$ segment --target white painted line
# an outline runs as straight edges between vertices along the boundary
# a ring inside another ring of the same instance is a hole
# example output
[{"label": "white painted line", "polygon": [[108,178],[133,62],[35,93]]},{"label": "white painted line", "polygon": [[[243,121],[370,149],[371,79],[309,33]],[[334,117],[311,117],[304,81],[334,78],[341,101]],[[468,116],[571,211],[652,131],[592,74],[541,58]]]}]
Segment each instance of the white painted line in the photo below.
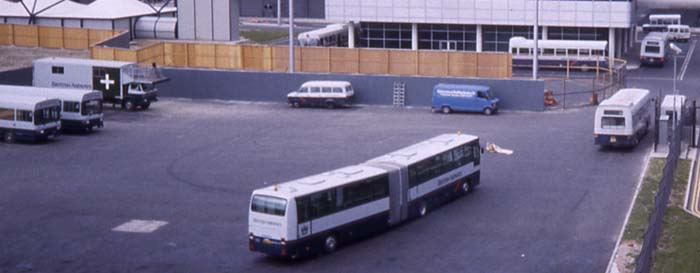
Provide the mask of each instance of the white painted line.
[{"label": "white painted line", "polygon": [[648,169],[651,156],[652,148],[650,147],[647,153],[646,159],[645,160],[644,167],[640,175],[639,180],[637,184],[633,198],[630,204],[623,224],[620,230],[619,235],[617,240],[612,254],[611,255],[607,268],[605,272],[610,273],[612,268],[623,236],[626,226],[628,223],[630,216],[643,182],[647,169]]},{"label": "white painted line", "polygon": [[688,67],[696,46],[697,40],[693,40],[690,45],[688,53],[687,53],[683,64],[681,70],[679,77],[679,80],[683,80],[686,73]]},{"label": "white painted line", "polygon": [[143,233],[150,233],[155,231],[165,225],[169,223],[165,221],[149,220],[139,220],[135,219],[127,222],[116,227],[111,230],[118,232]]},{"label": "white painted line", "polygon": [[683,207],[684,209],[688,208],[688,203],[691,197],[691,192],[690,194],[691,186],[694,182],[693,180],[694,174],[695,174],[697,170],[696,161],[698,158],[698,152],[696,149],[696,152],[695,156],[691,162],[691,167],[690,172],[688,176],[688,180],[685,199]]}]

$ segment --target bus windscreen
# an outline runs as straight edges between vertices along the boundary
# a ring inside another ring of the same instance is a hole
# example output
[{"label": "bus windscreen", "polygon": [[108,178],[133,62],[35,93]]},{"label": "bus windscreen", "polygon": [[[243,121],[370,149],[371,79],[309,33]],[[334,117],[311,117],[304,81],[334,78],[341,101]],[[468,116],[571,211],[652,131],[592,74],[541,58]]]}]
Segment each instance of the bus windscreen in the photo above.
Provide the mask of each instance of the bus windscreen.
[{"label": "bus windscreen", "polygon": [[262,195],[254,195],[252,199],[251,206],[251,210],[256,212],[280,216],[284,216],[286,208],[287,202],[285,199],[274,197]]}]

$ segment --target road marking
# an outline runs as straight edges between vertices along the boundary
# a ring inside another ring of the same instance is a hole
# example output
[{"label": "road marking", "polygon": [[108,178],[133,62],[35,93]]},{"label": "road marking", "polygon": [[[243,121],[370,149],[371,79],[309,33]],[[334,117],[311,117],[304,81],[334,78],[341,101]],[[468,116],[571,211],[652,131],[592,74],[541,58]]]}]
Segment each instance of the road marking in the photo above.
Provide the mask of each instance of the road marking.
[{"label": "road marking", "polygon": [[685,75],[696,46],[697,40],[693,40],[691,43],[688,53],[687,53],[679,76],[679,80],[683,80]]},{"label": "road marking", "polygon": [[111,230],[118,232],[143,233],[151,233],[155,231],[161,227],[169,223],[165,221],[149,220],[141,220],[133,219],[116,227]]},{"label": "road marking", "polygon": [[639,80],[650,80],[667,81],[671,81],[674,79],[672,78],[654,77],[626,77],[626,79]]}]

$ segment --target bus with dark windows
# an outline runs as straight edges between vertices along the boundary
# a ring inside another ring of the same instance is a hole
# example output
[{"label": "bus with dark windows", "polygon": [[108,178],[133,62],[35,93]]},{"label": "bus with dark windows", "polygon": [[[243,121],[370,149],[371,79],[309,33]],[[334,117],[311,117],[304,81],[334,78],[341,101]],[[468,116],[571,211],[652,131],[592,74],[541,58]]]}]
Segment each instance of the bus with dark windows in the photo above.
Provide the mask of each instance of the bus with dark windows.
[{"label": "bus with dark windows", "polygon": [[49,139],[57,136],[60,128],[60,118],[61,104],[60,100],[51,98],[41,97],[6,95],[4,94],[0,96],[0,135],[5,142],[12,143],[16,140],[36,141]]},{"label": "bus with dark windows", "polygon": [[323,252],[332,252],[340,245],[414,218],[422,217],[445,202],[469,192],[480,183],[480,156],[481,150],[478,137],[464,134],[444,134],[363,163],[255,190],[251,196],[249,216],[249,250],[280,257],[297,258]]}]

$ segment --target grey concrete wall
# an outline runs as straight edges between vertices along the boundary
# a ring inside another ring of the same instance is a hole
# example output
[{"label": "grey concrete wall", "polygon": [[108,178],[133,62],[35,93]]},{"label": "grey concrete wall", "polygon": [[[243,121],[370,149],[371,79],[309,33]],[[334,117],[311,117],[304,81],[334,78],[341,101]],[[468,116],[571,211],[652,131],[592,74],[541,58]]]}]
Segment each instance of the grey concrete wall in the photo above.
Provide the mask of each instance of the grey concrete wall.
[{"label": "grey concrete wall", "polygon": [[213,40],[213,24],[212,19],[213,13],[212,4],[211,0],[198,1],[194,1],[194,8],[195,38],[198,40]]},{"label": "grey concrete wall", "polygon": [[129,49],[129,44],[131,36],[130,35],[130,31],[129,31],[116,36],[110,39],[97,44],[99,46],[105,46],[109,47],[120,48]]},{"label": "grey concrete wall", "polygon": [[179,97],[199,99],[211,99],[286,102],[286,93],[299,87],[303,82],[311,80],[343,80],[351,82],[356,92],[356,102],[360,104],[377,104],[392,105],[393,83],[397,81],[406,83],[406,104],[412,106],[430,106],[432,88],[436,83],[479,84],[491,86],[496,96],[501,99],[500,109],[543,111],[543,95],[544,83],[540,81],[501,79],[474,79],[377,75],[316,74],[312,73],[300,73],[294,74],[270,72],[221,71],[164,68],[163,72],[170,80],[158,85],[161,96],[168,97]]},{"label": "grey concrete wall", "polygon": [[178,36],[180,39],[191,40],[195,40],[195,29],[194,0],[178,0]]}]

